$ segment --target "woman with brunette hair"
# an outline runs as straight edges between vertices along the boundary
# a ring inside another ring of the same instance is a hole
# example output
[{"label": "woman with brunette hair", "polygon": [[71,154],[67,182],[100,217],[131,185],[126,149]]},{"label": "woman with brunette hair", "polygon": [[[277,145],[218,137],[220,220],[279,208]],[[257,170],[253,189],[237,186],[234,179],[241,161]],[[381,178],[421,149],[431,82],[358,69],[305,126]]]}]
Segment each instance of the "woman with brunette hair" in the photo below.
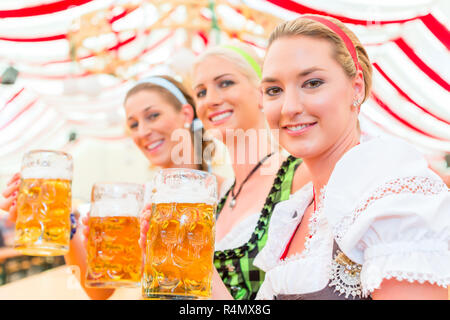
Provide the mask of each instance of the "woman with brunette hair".
[{"label": "woman with brunette hair", "polygon": [[[152,76],[141,80],[128,91],[124,100],[127,127],[134,142],[149,161],[152,166],[163,168],[188,168],[207,171],[211,171],[211,158],[202,156],[205,150],[209,150],[208,154],[212,154],[214,147],[214,142],[203,138],[203,130],[201,122],[197,119],[194,101],[182,84],[170,76]],[[79,267],[80,284],[91,299],[106,299],[114,293],[115,289],[104,289],[85,287],[85,281],[87,265],[86,241],[89,231],[89,217],[85,216],[82,220],[83,226],[79,226],[71,239],[70,250],[65,257],[67,264]],[[17,213],[16,203],[20,181],[20,173],[13,176],[3,194],[6,199],[0,204],[0,208],[9,212],[10,220],[15,221]],[[141,216],[141,248],[145,247],[145,238],[142,234],[144,229],[148,229],[147,220],[145,214]],[[216,175],[219,186],[223,183],[223,178]],[[140,287],[137,293],[136,297],[140,297]]]}]

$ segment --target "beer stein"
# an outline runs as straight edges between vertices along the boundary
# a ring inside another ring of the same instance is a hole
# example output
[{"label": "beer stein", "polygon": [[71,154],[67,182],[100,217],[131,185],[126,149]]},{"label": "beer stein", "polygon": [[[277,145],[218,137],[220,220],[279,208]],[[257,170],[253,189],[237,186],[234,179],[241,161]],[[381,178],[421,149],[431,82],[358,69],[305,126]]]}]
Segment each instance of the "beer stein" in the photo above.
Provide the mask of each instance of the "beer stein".
[{"label": "beer stein", "polygon": [[139,216],[143,206],[144,186],[139,184],[129,183],[98,183],[93,186],[91,198],[91,207],[89,221],[89,232],[87,244],[87,254],[88,258],[86,278],[86,286],[93,287],[113,288],[120,287],[139,287],[142,273],[142,250],[139,245],[140,231],[140,223]]},{"label": "beer stein", "polygon": [[14,247],[25,255],[40,256],[53,256],[66,254],[69,248],[71,225],[70,215],[71,211],[71,185],[73,170],[73,164],[72,157],[68,154],[63,152],[46,150],[34,150],[25,154],[22,161],[21,176],[22,178],[17,203],[17,218],[15,228],[15,242]]},{"label": "beer stein", "polygon": [[213,262],[215,230],[215,216],[217,201],[217,184],[215,176],[206,172],[188,169],[164,169],[155,175],[152,185],[153,193],[151,197],[152,207],[146,246],[142,289],[144,299],[207,299],[211,297],[211,286],[213,270]]}]

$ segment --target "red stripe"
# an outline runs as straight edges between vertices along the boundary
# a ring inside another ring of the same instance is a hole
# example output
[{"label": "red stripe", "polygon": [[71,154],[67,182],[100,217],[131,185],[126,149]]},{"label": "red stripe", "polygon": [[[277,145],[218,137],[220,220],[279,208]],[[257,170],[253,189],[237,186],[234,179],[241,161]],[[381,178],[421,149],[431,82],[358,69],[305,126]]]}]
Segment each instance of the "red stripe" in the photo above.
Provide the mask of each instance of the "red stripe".
[{"label": "red stripe", "polygon": [[159,46],[174,35],[175,31],[176,30],[173,30],[164,37],[149,47],[143,50],[137,57],[140,57],[157,47]]},{"label": "red stripe", "polygon": [[408,101],[413,104],[426,113],[441,121],[447,123],[445,124],[450,124],[450,122],[435,115],[418,104],[413,100],[399,87],[395,83],[392,79],[387,76],[387,75],[381,68],[377,63],[373,63],[373,65],[384,78],[397,90],[399,94],[405,98]]},{"label": "red stripe", "polygon": [[266,0],[273,4],[282,8],[302,14],[316,14],[333,17],[345,23],[355,24],[362,25],[385,24],[402,23],[413,20],[419,19],[424,16],[418,16],[407,19],[391,20],[379,21],[381,20],[367,20],[348,18],[348,17],[332,14],[328,12],[314,9],[310,7],[300,4],[294,1],[288,0]]},{"label": "red stripe", "polygon": [[[0,145],[2,147],[3,147],[12,142],[16,140],[20,137],[21,133],[19,131],[18,136],[13,137]],[[32,137],[31,137],[27,140],[33,140],[35,136],[36,137],[38,136],[42,133],[48,131],[48,129],[49,128],[45,127]],[[40,113],[39,115],[34,118],[36,119],[41,119],[41,118],[48,110],[48,106],[46,106]],[[26,146],[26,142],[22,144]]]},{"label": "red stripe", "polygon": [[133,41],[137,38],[137,35],[135,35],[131,37],[124,41],[120,42],[116,45],[112,47],[108,48],[108,51],[115,51],[119,49],[121,47]]},{"label": "red stripe", "polygon": [[[39,78],[53,80],[59,80],[71,78],[80,78],[92,75],[92,72],[85,72],[80,74],[70,75],[38,75],[29,73],[25,73],[21,72],[21,76],[27,78]],[[138,58],[142,56],[160,45],[174,35],[174,30],[173,30],[160,40],[143,50],[136,58]],[[136,35],[124,41],[114,46],[115,47],[108,48],[108,51],[116,50],[121,47],[127,44],[136,39]],[[51,61],[39,65],[45,65],[55,63],[59,63],[72,62],[72,60],[67,59],[69,60]],[[87,56],[79,58],[79,60],[90,58],[94,56],[93,54]]]},{"label": "red stripe", "polygon": [[285,249],[283,253],[280,258],[280,260],[284,260],[286,257],[290,246],[295,234],[296,234],[297,231],[300,225],[300,221],[301,222],[300,220],[295,230],[291,236],[289,241],[285,248]]},{"label": "red stripe", "polygon": [[18,113],[11,119],[1,127],[0,126],[0,130],[2,130],[6,128],[8,126],[14,121],[21,115],[26,111],[32,107],[38,100],[38,98],[37,98],[30,103]]},{"label": "red stripe", "polygon": [[[36,77],[50,79],[65,79],[73,77],[76,78],[84,77],[88,76],[92,74],[91,72],[83,72],[85,73],[75,75],[51,76],[50,75],[46,76],[37,76],[32,74],[22,73],[22,77],[23,76],[31,78]],[[107,49],[108,51],[112,51],[117,50],[121,47],[135,40],[138,37],[135,35],[122,42],[120,42],[114,46]],[[79,60],[84,59],[86,59],[95,56],[92,54],[87,56],[79,58]],[[73,60],[69,60],[67,62],[71,61]]]},{"label": "red stripe", "polygon": [[436,19],[433,15],[429,14],[425,16],[420,18],[422,21],[426,26],[444,45],[449,51],[450,49],[450,33],[448,29]]},{"label": "red stripe", "polygon": [[267,48],[260,45],[256,44],[256,43],[249,40],[243,39],[239,40],[241,41],[248,44],[260,49],[264,50]]},{"label": "red stripe", "polygon": [[[153,45],[149,46],[136,56],[136,58],[140,57],[153,49],[161,44],[169,38],[174,34],[173,30],[171,33]],[[116,50],[117,48],[127,44],[132,41],[136,39],[136,35],[118,44],[114,47],[108,48],[108,51]],[[47,62],[41,65],[44,65],[58,63],[63,63],[72,62],[72,60],[70,59],[65,59],[67,60],[51,61]],[[92,54],[87,56],[85,56],[78,59],[81,60],[93,57],[95,56]],[[151,32],[146,30],[145,34],[147,35]]]},{"label": "red stripe", "polygon": [[136,8],[126,9],[121,13],[113,17],[109,20],[109,23],[112,24],[117,21],[128,15],[130,13],[137,9],[139,7],[134,7]]},{"label": "red stripe", "polygon": [[414,51],[402,38],[399,38],[394,41],[401,50],[407,55],[410,60],[414,62],[418,68],[422,70],[425,74],[442,87],[448,91],[450,91],[450,87],[449,83],[448,83],[429,67],[416,55]]},{"label": "red stripe", "polygon": [[[128,39],[123,42],[121,42],[114,46],[107,49],[109,51],[111,51],[116,50],[122,46],[127,44],[130,42],[135,40],[136,39],[136,35]],[[47,61],[49,62],[34,64],[40,66],[44,66],[52,64],[61,63],[66,63],[73,62],[73,60],[71,59],[63,59],[65,60],[61,60]],[[90,58],[96,56],[93,54],[92,54],[78,58],[78,60],[82,60]],[[84,74],[80,76],[84,76],[87,74]],[[143,51],[144,52],[146,49]]]},{"label": "red stripe", "polygon": [[4,37],[0,37],[0,40],[6,41],[21,42],[41,42],[48,41],[61,40],[66,39],[66,34],[60,34],[58,35],[48,36],[44,37],[26,38],[14,38]]},{"label": "red stripe", "polygon": [[[14,149],[8,152],[5,156],[11,154],[16,153],[20,151],[29,149],[31,144],[36,142],[36,139],[40,137],[38,136],[42,133],[48,132],[48,128],[44,128],[44,130],[42,130],[37,134],[35,135],[34,140],[32,136],[29,140],[21,145],[19,145]],[[60,128],[55,134],[60,132],[62,128]]]},{"label": "red stripe", "polygon": [[4,110],[7,106],[10,103],[15,99],[23,92],[25,88],[23,88],[16,93],[8,100],[0,111],[0,112]]},{"label": "red stripe", "polygon": [[371,94],[371,95],[374,101],[383,109],[387,112],[393,117],[400,122],[409,128],[424,135],[435,139],[442,140],[446,141],[446,140],[439,137],[434,136],[423,131],[402,118],[398,115],[385,103],[374,93]]},{"label": "red stripe", "polygon": [[203,41],[204,44],[207,45],[209,41],[208,37],[204,31],[198,31],[198,35],[200,36]]},{"label": "red stripe", "polygon": [[[24,38],[15,38],[3,36],[0,36],[0,40],[6,41],[19,42],[41,42],[59,40],[63,40],[67,39],[67,34],[57,34],[59,35],[54,35],[42,37]],[[134,11],[136,8],[132,9],[128,9],[117,15],[111,18],[109,21],[111,24],[121,19],[126,16],[130,13]]]},{"label": "red stripe", "polygon": [[[29,73],[25,73],[21,72],[21,76],[27,78],[39,78],[51,80],[58,80],[72,78],[80,78],[88,76],[93,74],[90,72],[85,72],[80,74],[72,75],[38,75]],[[143,56],[147,53],[160,45],[174,35],[175,31],[173,30],[159,41],[143,50],[140,54],[136,56],[136,59]],[[52,61],[41,64],[39,64],[43,66],[48,64],[72,62],[72,60],[67,59],[69,60]],[[118,45],[120,46],[124,45],[129,42],[130,38]],[[86,59],[95,56],[93,55],[82,57],[78,60]],[[108,50],[113,50],[113,48],[109,48]]]},{"label": "red stripe", "polygon": [[28,17],[32,16],[43,15],[57,12],[65,10],[75,6],[79,6],[88,3],[94,0],[62,0],[51,3],[22,8],[21,9],[5,10],[0,10],[0,18],[7,18]]}]

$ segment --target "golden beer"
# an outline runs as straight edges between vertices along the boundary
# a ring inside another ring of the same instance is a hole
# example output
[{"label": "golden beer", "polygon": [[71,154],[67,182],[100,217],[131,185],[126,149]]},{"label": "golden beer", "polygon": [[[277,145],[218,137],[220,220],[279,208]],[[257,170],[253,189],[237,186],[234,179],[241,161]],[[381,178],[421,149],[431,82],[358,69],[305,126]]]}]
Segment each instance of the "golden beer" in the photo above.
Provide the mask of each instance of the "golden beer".
[{"label": "golden beer", "polygon": [[184,169],[165,169],[155,178],[154,183],[155,192],[152,197],[152,211],[149,224],[144,262],[144,269],[142,290],[144,299],[207,299],[211,297],[213,266],[216,200],[216,181],[214,176],[202,171]]},{"label": "golden beer", "polygon": [[138,184],[128,183],[96,183],[92,190],[91,208],[89,222],[89,229],[87,253],[88,259],[86,278],[86,286],[107,288],[120,287],[135,287],[140,286],[142,271],[142,249],[139,244],[140,234],[140,224],[139,215],[143,205],[144,187]]},{"label": "golden beer", "polygon": [[140,229],[139,218],[134,216],[109,216],[107,217],[92,217],[89,221],[88,254],[88,268],[87,272],[86,285],[94,287],[107,287],[136,286],[140,284],[142,267],[142,251],[139,245]]},{"label": "golden beer", "polygon": [[186,298],[208,298],[211,294],[211,284],[213,269],[213,265],[215,218],[214,219],[215,209],[213,205],[201,203],[160,203],[153,206],[147,237],[146,256],[143,281],[145,285],[144,296],[159,298],[175,296],[180,296]]},{"label": "golden beer", "polygon": [[24,254],[36,256],[53,256],[66,254],[69,248],[71,225],[70,215],[71,209],[71,159],[69,155],[63,153],[50,151],[33,151],[26,155],[22,172],[22,178],[17,203],[17,217],[15,229],[15,248]]}]

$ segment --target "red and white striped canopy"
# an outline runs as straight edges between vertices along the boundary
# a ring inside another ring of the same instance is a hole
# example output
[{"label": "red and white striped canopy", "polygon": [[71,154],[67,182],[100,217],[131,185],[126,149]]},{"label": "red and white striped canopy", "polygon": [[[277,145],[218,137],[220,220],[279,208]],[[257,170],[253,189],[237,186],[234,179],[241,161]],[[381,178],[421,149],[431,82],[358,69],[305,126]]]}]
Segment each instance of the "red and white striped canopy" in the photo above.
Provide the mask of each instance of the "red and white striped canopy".
[{"label": "red and white striped canopy", "polygon": [[[2,0],[0,4],[0,74],[10,65],[19,71],[17,81],[11,85],[0,85],[0,167],[3,172],[19,161],[26,150],[38,148],[69,149],[68,139],[70,132],[76,132],[80,139],[95,139],[118,140],[126,139],[124,127],[122,104],[124,95],[133,82],[105,74],[94,74],[84,71],[70,59],[69,32],[75,18],[98,9],[109,8],[119,3],[143,3],[139,9],[112,11],[109,23],[118,30],[125,27],[130,32],[124,32],[112,40],[109,51],[139,59],[128,78],[136,79],[145,74],[175,72],[167,61],[175,61],[180,51],[180,34],[174,30],[165,29],[143,32],[145,21],[154,19],[151,3],[143,1],[84,0],[30,1]],[[450,2],[446,0],[262,0],[233,1],[229,3],[243,3],[254,10],[271,13],[282,19],[290,19],[304,13],[317,13],[335,17],[343,21],[355,32],[366,47],[374,65],[373,94],[362,107],[360,117],[362,130],[369,135],[397,135],[413,143],[426,154],[437,157],[450,153],[450,58],[449,54],[450,44],[449,22]],[[87,55],[80,59],[87,63],[94,57]],[[265,47],[264,38],[257,47]],[[206,44],[205,34],[198,32]]]}]

